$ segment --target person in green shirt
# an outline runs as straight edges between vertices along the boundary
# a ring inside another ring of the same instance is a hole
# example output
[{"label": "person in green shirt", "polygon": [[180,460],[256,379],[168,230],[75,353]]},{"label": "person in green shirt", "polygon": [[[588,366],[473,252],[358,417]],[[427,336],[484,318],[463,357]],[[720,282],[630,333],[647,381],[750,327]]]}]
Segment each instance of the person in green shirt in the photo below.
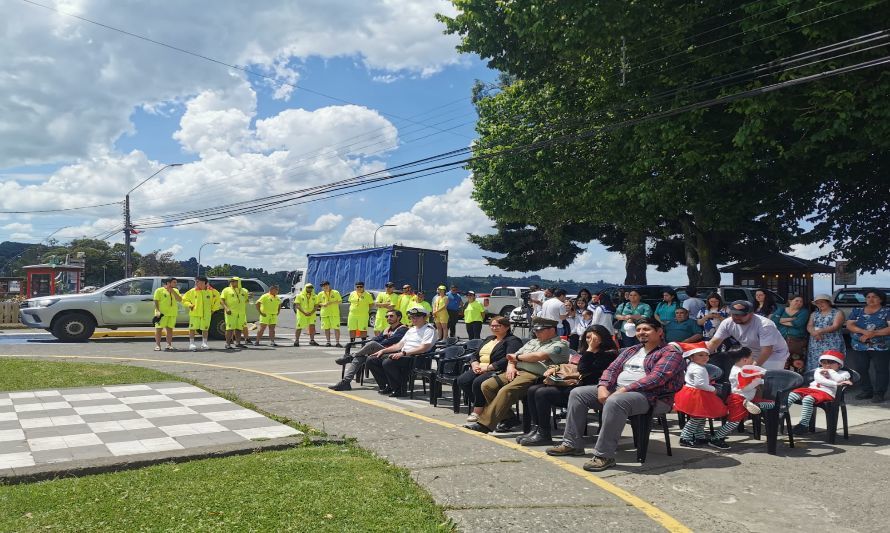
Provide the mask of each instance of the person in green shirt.
[{"label": "person in green shirt", "polygon": [[474,291],[466,292],[467,300],[464,310],[464,321],[469,339],[480,339],[482,327],[486,311],[483,305],[476,300],[476,295]]},{"label": "person in green shirt", "polygon": [[306,283],[302,291],[294,298],[294,310],[296,314],[296,323],[295,340],[293,346],[299,347],[302,328],[308,328],[311,346],[320,346],[315,340],[315,330],[316,314],[318,307],[318,300],[317,296],[314,292],[314,286],[310,283]]},{"label": "person in green shirt", "polygon": [[161,336],[162,330],[166,330],[166,346],[165,350],[169,351],[174,349],[172,344],[173,332],[176,322],[178,311],[178,303],[183,299],[176,287],[177,280],[173,277],[161,279],[163,286],[158,288],[153,294],[153,298],[155,310],[155,351],[161,351]]},{"label": "person in green shirt", "polygon": [[364,281],[357,281],[355,284],[355,290],[347,297],[350,305],[347,321],[347,325],[350,337],[350,342],[354,342],[357,337],[361,337],[362,341],[367,339],[367,331],[370,319],[370,309],[373,304],[374,300],[372,296],[364,290]]},{"label": "person in green shirt", "polygon": [[410,327],[412,326],[407,310],[414,306],[415,300],[415,295],[411,285],[405,284],[402,289],[402,293],[399,300],[399,309],[403,314],[402,323]]},{"label": "person in green shirt", "polygon": [[189,309],[189,350],[195,352],[197,348],[194,341],[196,332],[200,330],[202,337],[201,350],[209,350],[208,339],[212,313],[220,308],[219,297],[219,292],[208,290],[209,285],[207,277],[198,275],[195,279],[195,287],[187,291],[182,297],[182,304]]},{"label": "person in green shirt", "polygon": [[386,313],[390,310],[398,310],[400,296],[394,292],[395,283],[388,281],[385,285],[385,292],[378,293],[376,300],[376,314],[374,328],[375,334],[380,335],[390,327],[386,318]]},{"label": "person in green shirt", "polygon": [[431,318],[432,311],[432,307],[430,303],[425,300],[425,293],[421,290],[417,290],[415,296],[415,306],[419,305],[424,308],[427,312],[427,316]]},{"label": "person in green shirt", "polygon": [[681,307],[675,310],[675,316],[673,320],[664,324],[663,330],[666,342],[680,342],[689,343],[698,342],[703,339],[702,327],[696,321],[689,318],[689,311]]},{"label": "person in green shirt", "polygon": [[269,331],[270,346],[278,346],[275,342],[276,337],[275,332],[281,305],[281,302],[278,296],[279,292],[279,285],[272,285],[268,292],[259,297],[255,303],[255,305],[259,313],[259,323],[258,330],[253,344],[258,347],[267,326]]},{"label": "person in green shirt", "polygon": [[340,311],[340,304],[342,301],[342,297],[338,291],[332,289],[329,281],[323,281],[321,285],[322,292],[318,294],[318,304],[320,311],[321,323],[321,327],[324,332],[326,340],[326,346],[331,347],[331,331],[334,330],[336,347],[342,347],[340,340],[340,324],[341,320]]},{"label": "person in green shirt", "polygon": [[242,331],[246,324],[246,310],[249,297],[249,292],[241,284],[241,278],[236,276],[230,277],[230,285],[222,290],[220,294],[220,303],[224,311],[224,315],[226,328],[226,349],[231,349],[234,345],[240,348],[247,347],[242,342]]}]

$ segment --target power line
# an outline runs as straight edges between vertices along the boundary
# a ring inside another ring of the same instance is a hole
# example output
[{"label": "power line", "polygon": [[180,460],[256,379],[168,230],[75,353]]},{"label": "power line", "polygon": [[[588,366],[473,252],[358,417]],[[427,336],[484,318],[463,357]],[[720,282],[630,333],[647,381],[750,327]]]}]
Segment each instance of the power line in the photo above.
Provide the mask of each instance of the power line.
[{"label": "power line", "polygon": [[13,211],[0,211],[0,214],[29,214],[52,213],[64,212],[71,211],[89,209],[114,205],[119,205],[123,202],[110,202],[106,203],[75,207],[54,209]]}]

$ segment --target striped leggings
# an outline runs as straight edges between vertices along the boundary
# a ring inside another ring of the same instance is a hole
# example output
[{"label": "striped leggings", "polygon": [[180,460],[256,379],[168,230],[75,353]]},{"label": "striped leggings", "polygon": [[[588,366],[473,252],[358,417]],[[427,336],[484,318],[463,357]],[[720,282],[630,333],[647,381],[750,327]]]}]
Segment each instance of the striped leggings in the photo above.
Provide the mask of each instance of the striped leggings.
[{"label": "striped leggings", "polygon": [[798,394],[800,393],[792,392],[788,396],[788,403],[789,407],[793,403],[800,401],[802,406],[801,417],[799,424],[809,428],[814,409],[817,400],[812,396]]}]

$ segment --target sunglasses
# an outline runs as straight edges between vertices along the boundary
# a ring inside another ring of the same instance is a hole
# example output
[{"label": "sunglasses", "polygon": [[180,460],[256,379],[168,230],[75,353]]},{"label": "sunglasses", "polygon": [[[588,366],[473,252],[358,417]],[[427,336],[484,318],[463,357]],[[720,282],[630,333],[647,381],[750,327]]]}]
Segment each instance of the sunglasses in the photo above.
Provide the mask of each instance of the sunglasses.
[{"label": "sunglasses", "polygon": [[396,315],[392,314],[389,314],[385,315],[385,318],[396,318]]}]

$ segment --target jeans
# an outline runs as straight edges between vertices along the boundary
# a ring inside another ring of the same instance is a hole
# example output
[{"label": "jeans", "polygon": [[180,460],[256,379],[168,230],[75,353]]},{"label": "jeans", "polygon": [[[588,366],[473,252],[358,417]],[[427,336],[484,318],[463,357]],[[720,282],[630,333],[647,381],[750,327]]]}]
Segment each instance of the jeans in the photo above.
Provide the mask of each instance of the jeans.
[{"label": "jeans", "polygon": [[343,378],[346,382],[350,382],[355,376],[367,359],[369,355],[382,349],[385,347],[374,341],[370,341],[353,355],[352,361],[346,365]]}]

